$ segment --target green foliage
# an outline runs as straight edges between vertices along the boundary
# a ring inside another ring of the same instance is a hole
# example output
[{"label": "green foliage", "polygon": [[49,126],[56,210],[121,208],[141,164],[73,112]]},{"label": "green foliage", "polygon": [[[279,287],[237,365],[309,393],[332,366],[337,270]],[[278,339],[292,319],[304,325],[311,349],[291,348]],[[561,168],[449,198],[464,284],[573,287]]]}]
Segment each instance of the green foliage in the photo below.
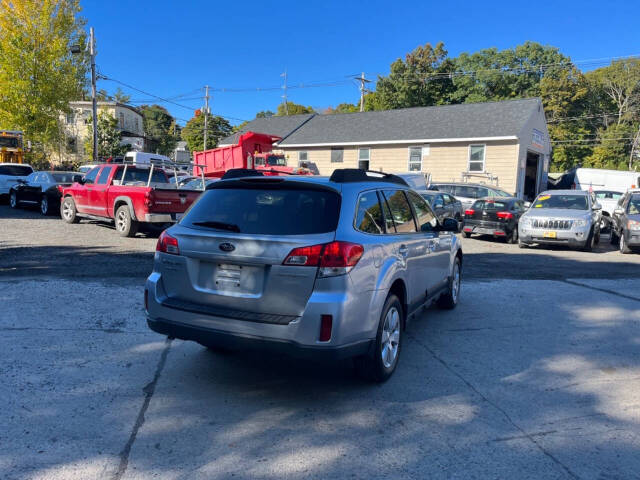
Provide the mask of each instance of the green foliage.
[{"label": "green foliage", "polygon": [[175,148],[176,144],[180,137],[179,127],[167,109],[159,105],[143,105],[138,108],[142,114],[145,134],[150,142],[152,151],[169,156]]},{"label": "green foliage", "polygon": [[128,104],[131,99],[131,96],[126,94],[122,91],[120,87],[118,87],[113,95],[113,100],[119,103],[126,104]]},{"label": "green foliage", "polygon": [[265,111],[261,111],[256,114],[256,118],[267,118],[275,115],[275,113],[273,111],[269,110],[263,110]]},{"label": "green foliage", "polygon": [[287,110],[285,110],[284,104],[278,105],[276,116],[293,115],[310,113],[314,113],[314,109],[310,106],[306,107],[302,105],[296,104],[293,102],[286,102]]},{"label": "green foliage", "polygon": [[633,125],[626,123],[615,123],[606,128],[601,129],[598,133],[599,144],[593,148],[593,153],[585,159],[584,167],[626,170],[629,166],[629,159],[631,151],[631,140],[638,130],[638,125]]},{"label": "green foliage", "polygon": [[[130,144],[121,145],[121,133],[118,127],[118,120],[106,111],[99,111],[98,116],[97,130],[98,142],[98,158],[107,158],[111,157],[122,156],[132,148]],[[89,133],[84,143],[85,151],[89,159],[92,158],[93,147],[92,134],[92,126],[93,118],[89,117],[88,129]]]},{"label": "green foliage", "polygon": [[360,110],[359,103],[358,105],[347,103],[341,103],[334,108],[330,107],[326,110],[325,114],[329,114],[350,113],[359,112]]},{"label": "green foliage", "polygon": [[[202,151],[204,148],[204,114],[194,117],[186,124],[181,133],[182,139],[187,142],[187,146],[191,152],[196,151]],[[207,141],[207,150],[216,147],[220,139],[225,137],[232,133],[232,128],[229,122],[222,117],[209,114],[207,120],[207,128],[208,132]]]},{"label": "green foliage", "polygon": [[0,129],[24,130],[26,138],[43,148],[46,143],[58,137],[58,115],[69,110],[69,101],[80,98],[88,65],[86,54],[71,54],[71,46],[85,44],[84,19],[79,16],[80,8],[78,0],[0,0]]},{"label": "green foliage", "polygon": [[232,133],[235,133],[240,131],[244,129],[244,128],[249,122],[250,121],[245,121],[241,123],[232,127]]}]

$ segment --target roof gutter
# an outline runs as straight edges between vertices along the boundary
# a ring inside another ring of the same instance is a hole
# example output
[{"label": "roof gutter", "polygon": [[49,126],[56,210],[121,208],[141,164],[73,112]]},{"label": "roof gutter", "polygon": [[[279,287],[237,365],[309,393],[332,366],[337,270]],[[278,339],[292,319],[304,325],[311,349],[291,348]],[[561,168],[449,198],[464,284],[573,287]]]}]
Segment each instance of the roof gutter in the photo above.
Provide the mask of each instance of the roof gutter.
[{"label": "roof gutter", "polygon": [[347,146],[370,145],[383,145],[406,144],[442,143],[469,142],[493,141],[512,140],[517,140],[518,136],[512,135],[510,136],[480,137],[454,138],[426,139],[414,139],[392,140],[372,141],[344,142],[314,143],[298,144],[287,144],[277,143],[273,145],[282,148],[315,147],[330,146]]}]

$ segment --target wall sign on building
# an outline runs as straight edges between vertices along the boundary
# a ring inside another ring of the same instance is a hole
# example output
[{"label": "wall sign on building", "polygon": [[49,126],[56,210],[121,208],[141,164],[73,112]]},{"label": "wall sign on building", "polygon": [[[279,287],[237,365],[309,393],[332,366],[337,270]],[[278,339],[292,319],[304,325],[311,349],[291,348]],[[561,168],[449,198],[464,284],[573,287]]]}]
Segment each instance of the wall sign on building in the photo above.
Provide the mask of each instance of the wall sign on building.
[{"label": "wall sign on building", "polygon": [[532,136],[532,146],[540,149],[544,149],[545,143],[544,133],[536,129],[533,129]]}]

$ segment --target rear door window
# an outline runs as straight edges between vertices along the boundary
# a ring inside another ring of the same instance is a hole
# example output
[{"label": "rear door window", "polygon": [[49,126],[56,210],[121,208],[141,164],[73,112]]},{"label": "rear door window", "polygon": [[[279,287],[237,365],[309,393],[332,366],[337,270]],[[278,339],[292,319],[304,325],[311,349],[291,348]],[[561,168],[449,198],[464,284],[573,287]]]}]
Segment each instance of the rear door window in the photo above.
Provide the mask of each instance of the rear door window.
[{"label": "rear door window", "polygon": [[435,215],[429,206],[422,197],[414,192],[409,191],[407,194],[414,209],[419,230],[423,232],[429,231],[433,231],[437,225],[437,220]]},{"label": "rear door window", "polygon": [[27,176],[33,173],[33,169],[29,166],[17,165],[0,165],[0,175],[15,176]]},{"label": "rear door window", "polygon": [[306,189],[280,187],[276,189],[264,188],[215,188],[205,191],[180,223],[184,226],[242,233],[272,235],[300,235],[326,233],[335,231],[338,222],[340,205],[340,197],[337,191]]},{"label": "rear door window", "polygon": [[376,191],[370,191],[360,195],[357,208],[355,224],[357,230],[367,233],[376,234],[384,234],[384,221],[381,208]]},{"label": "rear door window", "polygon": [[85,184],[94,184],[97,177],[100,170],[100,167],[95,167],[86,174],[84,178]]},{"label": "rear door window", "polygon": [[110,167],[104,167],[97,178],[96,184],[104,185],[107,184],[107,181],[112,170],[112,168]]},{"label": "rear door window", "polygon": [[385,190],[384,192],[396,229],[396,233],[412,233],[417,231],[415,222],[413,216],[412,210],[406,197],[402,190]]}]

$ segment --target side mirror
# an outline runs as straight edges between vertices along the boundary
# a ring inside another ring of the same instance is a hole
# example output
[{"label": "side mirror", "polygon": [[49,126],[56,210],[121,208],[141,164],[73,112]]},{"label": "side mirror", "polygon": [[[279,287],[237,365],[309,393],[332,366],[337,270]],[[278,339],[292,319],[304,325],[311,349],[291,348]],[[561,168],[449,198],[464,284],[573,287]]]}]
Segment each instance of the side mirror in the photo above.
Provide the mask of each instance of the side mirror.
[{"label": "side mirror", "polygon": [[598,203],[597,202],[592,206],[594,207],[592,207],[594,211],[598,211],[602,210],[602,206]]},{"label": "side mirror", "polygon": [[529,209],[531,206],[531,202],[526,201],[525,203],[524,201],[524,207],[525,209]]},{"label": "side mirror", "polygon": [[437,229],[438,231],[449,232],[460,233],[460,225],[458,221],[452,218],[446,218],[438,225]]},{"label": "side mirror", "polygon": [[613,213],[616,215],[623,215],[624,213],[624,209],[620,207],[616,207]]},{"label": "side mirror", "polygon": [[85,178],[84,176],[77,179],[78,183],[84,185],[85,183]]}]

